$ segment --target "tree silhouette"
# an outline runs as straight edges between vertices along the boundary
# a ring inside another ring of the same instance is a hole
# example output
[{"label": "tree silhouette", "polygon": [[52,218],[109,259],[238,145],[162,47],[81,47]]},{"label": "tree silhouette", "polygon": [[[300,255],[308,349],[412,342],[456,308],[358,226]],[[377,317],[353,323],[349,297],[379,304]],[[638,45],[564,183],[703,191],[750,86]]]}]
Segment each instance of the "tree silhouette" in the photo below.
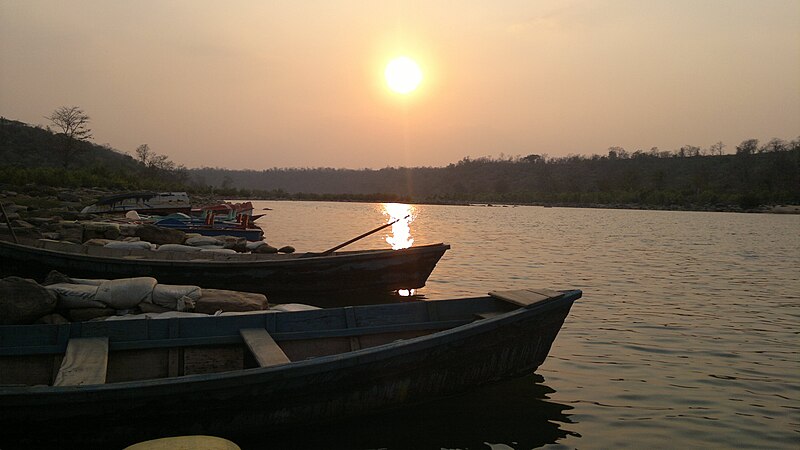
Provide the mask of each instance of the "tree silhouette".
[{"label": "tree silhouette", "polygon": [[63,167],[66,168],[76,155],[82,149],[81,142],[90,140],[92,137],[91,130],[88,126],[90,118],[79,106],[62,106],[53,111],[50,116],[45,116],[52,124],[61,131],[57,134],[60,143]]}]

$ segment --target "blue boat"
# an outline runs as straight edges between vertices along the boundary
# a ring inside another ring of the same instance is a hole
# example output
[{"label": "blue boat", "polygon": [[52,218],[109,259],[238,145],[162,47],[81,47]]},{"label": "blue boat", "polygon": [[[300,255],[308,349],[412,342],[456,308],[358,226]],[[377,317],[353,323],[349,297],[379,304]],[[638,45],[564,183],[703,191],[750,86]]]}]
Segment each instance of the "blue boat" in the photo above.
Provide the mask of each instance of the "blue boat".
[{"label": "blue boat", "polygon": [[482,297],[323,309],[222,316],[0,327],[0,448],[25,447],[69,440],[71,445],[119,447],[146,439],[187,434],[207,434],[232,439],[276,427],[315,423],[380,412],[387,409],[430,401],[476,388],[484,384],[532,373],[545,359],[571,307],[581,295],[580,291],[521,290],[490,293]]},{"label": "blue boat", "polygon": [[162,227],[180,230],[189,233],[197,233],[206,236],[232,236],[244,238],[250,241],[259,241],[263,240],[264,236],[263,230],[259,227],[254,225],[249,225],[245,226],[241,224],[218,221],[207,223],[201,220],[192,219],[188,216],[184,219],[173,215],[157,221],[153,224]]}]

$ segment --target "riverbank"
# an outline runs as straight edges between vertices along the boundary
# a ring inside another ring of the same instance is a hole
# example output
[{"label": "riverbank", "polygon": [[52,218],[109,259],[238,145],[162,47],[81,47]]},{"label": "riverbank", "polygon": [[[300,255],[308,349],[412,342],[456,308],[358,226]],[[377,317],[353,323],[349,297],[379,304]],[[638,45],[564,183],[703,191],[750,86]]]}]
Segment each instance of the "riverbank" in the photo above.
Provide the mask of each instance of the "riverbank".
[{"label": "riverbank", "polygon": [[[93,204],[101,198],[126,192],[104,188],[66,188],[43,186],[29,184],[22,186],[0,185],[0,200],[11,220],[33,218],[58,218],[69,221],[97,219],[97,215],[80,213],[84,207]],[[666,206],[629,203],[612,203],[608,204],[592,203],[541,202],[525,203],[494,203],[462,201],[413,201],[406,199],[407,203],[420,204],[462,206],[506,207],[523,206],[583,208],[602,209],[619,209],[679,211],[724,212],[783,214],[800,214],[800,205],[762,205],[755,208],[745,209],[737,205],[679,205],[675,204]],[[345,194],[335,196],[321,196],[317,199],[271,198],[253,197],[246,200],[283,201],[322,201],[368,203],[382,202],[380,199],[349,198]],[[219,195],[190,193],[193,208],[221,202],[227,198]],[[397,202],[397,199],[385,199],[384,202]]]}]

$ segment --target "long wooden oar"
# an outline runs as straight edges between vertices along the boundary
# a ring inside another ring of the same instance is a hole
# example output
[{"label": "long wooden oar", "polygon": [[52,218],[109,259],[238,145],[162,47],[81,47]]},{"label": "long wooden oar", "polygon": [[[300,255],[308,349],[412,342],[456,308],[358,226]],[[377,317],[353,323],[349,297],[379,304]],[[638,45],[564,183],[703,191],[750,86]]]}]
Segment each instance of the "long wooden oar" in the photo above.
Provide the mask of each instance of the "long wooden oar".
[{"label": "long wooden oar", "polygon": [[1,201],[0,203],[0,210],[4,216],[5,220],[13,239],[15,243],[18,243],[18,241],[14,231],[4,207]]},{"label": "long wooden oar", "polygon": [[410,215],[404,216],[406,217],[396,219],[393,221],[383,225],[356,237],[336,246],[321,253],[307,253],[302,256],[304,257],[321,256],[325,256],[329,255],[337,250],[342,248],[365,237],[375,233],[392,225],[402,220],[408,219]]}]

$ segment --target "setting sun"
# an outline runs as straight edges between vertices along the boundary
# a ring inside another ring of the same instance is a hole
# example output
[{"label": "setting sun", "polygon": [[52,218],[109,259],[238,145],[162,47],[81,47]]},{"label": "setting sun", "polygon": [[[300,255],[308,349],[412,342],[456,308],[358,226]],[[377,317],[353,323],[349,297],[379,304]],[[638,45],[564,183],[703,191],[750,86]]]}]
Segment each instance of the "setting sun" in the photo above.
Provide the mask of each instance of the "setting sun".
[{"label": "setting sun", "polygon": [[393,59],[387,64],[385,71],[385,77],[389,88],[393,91],[402,94],[406,94],[415,90],[419,85],[422,80],[423,76],[422,72],[418,64],[413,60],[405,56],[401,56]]}]

